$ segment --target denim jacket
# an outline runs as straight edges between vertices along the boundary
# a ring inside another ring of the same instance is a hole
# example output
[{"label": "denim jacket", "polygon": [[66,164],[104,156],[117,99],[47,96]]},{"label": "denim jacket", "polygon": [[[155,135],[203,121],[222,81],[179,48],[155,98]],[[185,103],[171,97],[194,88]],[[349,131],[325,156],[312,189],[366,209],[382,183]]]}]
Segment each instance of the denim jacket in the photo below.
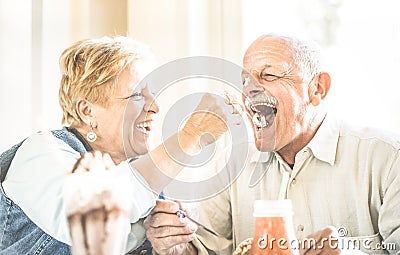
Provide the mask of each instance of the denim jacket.
[{"label": "denim jacket", "polygon": [[[20,255],[24,254],[58,255],[71,254],[70,246],[55,239],[51,236],[47,234],[30,220],[18,205],[14,203],[11,199],[7,197],[3,189],[2,184],[0,187],[0,255]],[[78,152],[83,153],[92,150],[90,146],[82,139],[77,139],[81,135],[75,130],[65,128],[51,132],[57,138],[65,142]],[[23,142],[23,141],[0,155],[0,181],[3,182],[12,161],[16,152]]]},{"label": "denim jacket", "polygon": [[[57,240],[46,233],[28,218],[21,208],[10,199],[5,193],[2,184],[6,176],[11,163],[17,151],[24,141],[22,141],[0,155],[0,255],[26,255],[30,254],[51,255],[70,255],[71,251],[70,246]],[[68,144],[74,150],[80,153],[94,150],[90,146],[76,129],[63,127],[63,129],[51,131],[54,137],[59,139]],[[133,232],[139,238],[136,248],[127,254],[142,255],[150,255],[152,252],[152,247],[149,241],[145,239],[140,239],[144,235],[144,230],[142,224],[143,219],[135,223],[131,223]]]}]

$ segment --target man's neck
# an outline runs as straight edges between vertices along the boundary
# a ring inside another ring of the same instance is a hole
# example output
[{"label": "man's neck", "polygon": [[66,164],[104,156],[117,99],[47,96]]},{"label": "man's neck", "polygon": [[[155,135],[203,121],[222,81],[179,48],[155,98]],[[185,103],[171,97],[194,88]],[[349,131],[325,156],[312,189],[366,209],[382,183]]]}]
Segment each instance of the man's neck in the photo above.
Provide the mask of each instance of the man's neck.
[{"label": "man's neck", "polygon": [[306,146],[313,138],[317,132],[323,121],[326,115],[325,114],[318,117],[317,115],[312,121],[308,122],[310,123],[305,130],[298,135],[292,142],[283,147],[279,150],[277,152],[287,164],[294,164],[295,162],[295,158],[296,154]]}]

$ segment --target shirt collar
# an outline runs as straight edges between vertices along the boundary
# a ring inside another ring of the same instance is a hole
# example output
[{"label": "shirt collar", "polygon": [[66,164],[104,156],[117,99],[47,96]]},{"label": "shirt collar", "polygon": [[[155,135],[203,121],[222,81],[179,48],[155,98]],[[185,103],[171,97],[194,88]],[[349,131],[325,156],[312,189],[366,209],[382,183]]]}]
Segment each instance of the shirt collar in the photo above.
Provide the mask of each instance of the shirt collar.
[{"label": "shirt collar", "polygon": [[315,157],[322,161],[329,163],[330,165],[334,165],[340,129],[340,122],[335,119],[329,114],[327,114],[321,125],[317,131],[315,135],[306,147],[310,149]]}]

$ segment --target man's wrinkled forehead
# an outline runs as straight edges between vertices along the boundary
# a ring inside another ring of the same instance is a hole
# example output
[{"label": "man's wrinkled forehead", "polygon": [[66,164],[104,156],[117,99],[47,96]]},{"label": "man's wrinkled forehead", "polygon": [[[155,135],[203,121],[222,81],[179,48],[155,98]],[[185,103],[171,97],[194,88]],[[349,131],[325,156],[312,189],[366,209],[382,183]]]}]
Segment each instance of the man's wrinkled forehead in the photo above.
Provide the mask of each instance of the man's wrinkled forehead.
[{"label": "man's wrinkled forehead", "polygon": [[276,67],[284,69],[288,69],[293,64],[292,53],[288,46],[287,42],[281,39],[272,37],[262,37],[253,42],[252,44],[248,49],[245,54],[243,60],[243,66],[245,70],[249,72],[254,69],[262,69],[270,67]]}]

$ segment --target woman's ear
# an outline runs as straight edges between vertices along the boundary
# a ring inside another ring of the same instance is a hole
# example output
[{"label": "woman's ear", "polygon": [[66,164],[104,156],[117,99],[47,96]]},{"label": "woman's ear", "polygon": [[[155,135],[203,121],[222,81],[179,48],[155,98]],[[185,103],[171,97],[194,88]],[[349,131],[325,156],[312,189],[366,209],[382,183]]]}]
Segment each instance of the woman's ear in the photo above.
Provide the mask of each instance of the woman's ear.
[{"label": "woman's ear", "polygon": [[92,104],[88,101],[85,99],[80,99],[76,104],[77,113],[84,123],[88,125],[89,126],[93,126],[95,121],[95,117],[93,104]]},{"label": "woman's ear", "polygon": [[325,72],[320,72],[316,77],[314,77],[315,81],[310,84],[309,91],[310,102],[315,106],[319,105],[320,104],[322,100],[324,100],[328,93],[330,89],[331,81],[330,75],[329,74]]}]

